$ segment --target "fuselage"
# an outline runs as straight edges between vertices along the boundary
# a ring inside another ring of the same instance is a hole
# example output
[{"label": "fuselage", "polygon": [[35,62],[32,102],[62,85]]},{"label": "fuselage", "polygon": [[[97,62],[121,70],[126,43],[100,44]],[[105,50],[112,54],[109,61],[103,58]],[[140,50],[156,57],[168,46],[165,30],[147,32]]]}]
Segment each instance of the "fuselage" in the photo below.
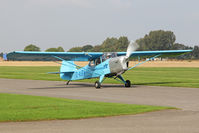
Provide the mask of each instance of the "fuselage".
[{"label": "fuselage", "polygon": [[128,68],[125,57],[121,56],[119,57],[115,57],[107,59],[102,62],[95,63],[97,62],[98,61],[93,61],[94,63],[90,62],[89,63],[88,65],[79,69],[77,69],[73,72],[67,72],[60,75],[61,78],[65,80],[76,80],[87,79],[101,77],[99,76],[104,75],[106,77],[110,77],[114,76],[119,75],[125,72]]}]

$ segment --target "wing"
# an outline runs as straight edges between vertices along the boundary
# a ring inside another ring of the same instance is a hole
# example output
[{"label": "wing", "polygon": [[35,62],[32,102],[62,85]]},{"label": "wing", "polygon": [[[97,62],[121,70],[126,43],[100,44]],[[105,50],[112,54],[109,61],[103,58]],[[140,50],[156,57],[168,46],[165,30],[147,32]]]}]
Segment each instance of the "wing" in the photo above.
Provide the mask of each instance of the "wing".
[{"label": "wing", "polygon": [[[138,56],[146,57],[150,57],[154,56],[159,55],[159,57],[171,57],[180,55],[190,52],[192,52],[192,50],[163,50],[159,51],[136,51],[131,54],[131,57],[140,57]],[[119,56],[126,55],[126,52],[118,52],[117,55]]]},{"label": "wing", "polygon": [[[12,52],[7,55],[8,60],[28,61],[56,61],[60,59],[56,58],[54,57],[56,56],[68,61],[89,61],[98,58],[103,55],[103,52],[34,52],[18,51],[14,51],[16,52]],[[136,51],[131,54],[131,57],[136,57],[141,56],[148,57],[157,55],[161,55],[158,57],[168,57],[175,56],[187,53],[187,52],[191,52],[193,50],[164,50],[160,51]],[[117,55],[119,56],[126,55],[126,52],[118,52]]]},{"label": "wing", "polygon": [[103,55],[103,53],[101,52],[39,52],[15,51],[16,52],[12,52],[7,55],[8,60],[12,60],[25,61],[56,61],[60,59],[56,58],[54,57],[56,56],[68,61],[87,61],[95,59]]}]

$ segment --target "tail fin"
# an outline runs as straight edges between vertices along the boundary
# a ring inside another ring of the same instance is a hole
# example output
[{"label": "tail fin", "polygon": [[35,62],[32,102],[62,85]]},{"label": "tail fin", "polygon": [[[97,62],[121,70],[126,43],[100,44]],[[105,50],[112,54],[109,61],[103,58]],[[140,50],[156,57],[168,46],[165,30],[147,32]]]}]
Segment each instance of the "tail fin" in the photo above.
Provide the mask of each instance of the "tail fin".
[{"label": "tail fin", "polygon": [[75,63],[74,65],[74,61],[62,61],[62,64],[60,70],[60,77],[65,80],[71,80],[73,74],[77,69]]},{"label": "tail fin", "polygon": [[77,70],[76,65],[75,66],[74,61],[62,61],[62,66],[61,64],[60,72],[72,72]]}]

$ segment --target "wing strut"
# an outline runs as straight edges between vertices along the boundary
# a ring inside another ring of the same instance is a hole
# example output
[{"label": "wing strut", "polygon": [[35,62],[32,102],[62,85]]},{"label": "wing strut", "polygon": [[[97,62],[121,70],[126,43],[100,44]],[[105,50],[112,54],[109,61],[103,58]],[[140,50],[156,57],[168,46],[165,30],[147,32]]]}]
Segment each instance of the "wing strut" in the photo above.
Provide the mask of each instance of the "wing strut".
[{"label": "wing strut", "polygon": [[159,54],[146,60],[137,64],[134,66],[128,69],[129,70],[130,70],[136,67],[149,61],[161,55],[162,54]]}]

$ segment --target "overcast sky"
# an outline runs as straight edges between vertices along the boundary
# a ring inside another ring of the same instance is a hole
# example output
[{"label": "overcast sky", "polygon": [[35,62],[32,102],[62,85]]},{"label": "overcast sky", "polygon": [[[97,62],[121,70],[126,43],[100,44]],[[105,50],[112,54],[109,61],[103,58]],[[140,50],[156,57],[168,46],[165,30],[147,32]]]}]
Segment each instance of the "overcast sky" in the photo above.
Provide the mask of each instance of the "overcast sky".
[{"label": "overcast sky", "polygon": [[174,32],[177,38],[176,42],[192,46],[195,45],[199,45],[199,0],[0,0],[0,52],[10,52],[16,50],[23,50],[23,48],[29,44],[34,44],[38,46],[44,51],[46,48],[62,46],[66,50],[75,46],[81,46],[87,44],[95,45],[100,44],[108,37],[113,37],[126,36],[131,40],[135,40],[142,37],[150,31],[162,29],[165,30],[170,30]]}]

